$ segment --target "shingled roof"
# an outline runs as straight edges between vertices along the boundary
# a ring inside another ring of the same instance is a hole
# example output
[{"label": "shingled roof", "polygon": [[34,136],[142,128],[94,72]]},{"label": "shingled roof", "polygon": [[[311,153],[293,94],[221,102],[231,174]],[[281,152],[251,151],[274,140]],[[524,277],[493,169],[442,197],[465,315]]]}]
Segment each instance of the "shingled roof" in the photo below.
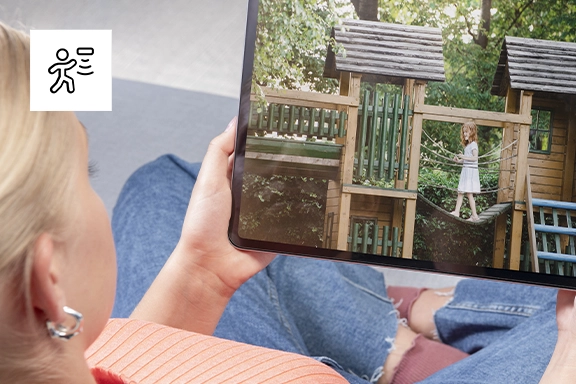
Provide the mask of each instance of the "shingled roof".
[{"label": "shingled roof", "polygon": [[332,34],[336,42],[343,47],[345,51],[336,54],[329,48],[326,62],[324,76],[338,78],[341,71],[373,75],[390,79],[417,79],[429,81],[445,81],[441,30],[437,28],[412,26],[360,20],[344,19],[342,25],[333,29]]},{"label": "shingled roof", "polygon": [[517,90],[523,90],[539,92],[565,94],[576,94],[576,43],[551,41],[526,38],[511,37],[507,36],[504,41],[498,65],[493,82],[491,93],[495,95],[505,96],[508,87]]}]

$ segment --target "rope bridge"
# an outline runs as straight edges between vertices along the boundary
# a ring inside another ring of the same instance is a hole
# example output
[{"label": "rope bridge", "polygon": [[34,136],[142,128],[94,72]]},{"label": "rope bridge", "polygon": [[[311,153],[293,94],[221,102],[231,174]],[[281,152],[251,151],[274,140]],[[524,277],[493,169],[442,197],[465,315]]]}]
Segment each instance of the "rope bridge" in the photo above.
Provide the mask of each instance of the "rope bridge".
[{"label": "rope bridge", "polygon": [[511,203],[504,203],[496,204],[492,206],[478,215],[479,219],[476,221],[468,221],[462,218],[454,216],[451,213],[435,204],[431,201],[422,195],[423,194],[418,193],[418,200],[423,202],[438,212],[444,215],[447,220],[457,223],[461,223],[475,225],[483,225],[491,222],[495,220],[500,215],[508,212],[511,208]]},{"label": "rope bridge", "polygon": [[[421,147],[427,151],[432,156],[422,160],[424,161],[440,165],[446,167],[459,169],[463,167],[462,163],[457,163],[452,159],[459,154],[450,151],[441,144],[432,139],[428,133],[423,130],[424,135],[432,142],[433,146],[439,148],[437,151],[421,143]],[[504,158],[500,158],[500,153],[512,147],[518,141],[516,140],[502,148],[502,144],[495,146],[483,155],[479,155],[477,159],[489,159],[487,160],[478,162],[478,170],[484,174],[489,173],[500,173],[506,171],[512,172],[514,170],[508,169],[493,169],[491,165],[515,158],[516,154]],[[490,194],[505,190],[513,189],[512,185],[507,187],[493,188],[484,188],[477,194]],[[453,188],[442,185],[428,184],[422,184],[423,186],[428,187],[446,189],[458,192],[457,188]],[[439,168],[432,169],[448,172],[446,170]],[[448,156],[443,155],[439,152],[445,152]],[[499,154],[497,158],[493,158],[495,154]],[[427,167],[420,167],[424,169]]]}]

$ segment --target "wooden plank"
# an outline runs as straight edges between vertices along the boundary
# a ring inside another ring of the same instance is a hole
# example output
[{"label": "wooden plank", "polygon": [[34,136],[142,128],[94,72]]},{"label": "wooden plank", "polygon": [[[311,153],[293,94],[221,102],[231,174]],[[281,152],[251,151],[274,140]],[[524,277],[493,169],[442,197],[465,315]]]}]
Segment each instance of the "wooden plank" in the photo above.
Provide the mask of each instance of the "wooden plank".
[{"label": "wooden plank", "polygon": [[[391,43],[388,47],[365,47],[360,50],[358,46],[354,46],[354,49],[347,49],[346,45],[343,45],[346,50],[346,58],[340,58],[340,63],[345,63],[352,60],[357,61],[361,60],[364,63],[369,63],[378,64],[382,67],[388,67],[392,65],[401,64],[404,62],[406,66],[417,68],[421,66],[428,66],[428,70],[433,73],[444,73],[443,67],[444,63],[442,55],[411,55],[403,49],[410,49],[410,47],[403,47],[398,44]],[[379,63],[380,60],[386,60]]]},{"label": "wooden plank", "polygon": [[548,50],[554,48],[553,52],[566,52],[571,55],[576,56],[576,44],[569,42],[560,42],[547,40],[527,38],[507,36],[505,42],[506,40],[506,46],[522,48],[522,47],[526,50],[534,51],[543,50],[541,49]]},{"label": "wooden plank", "polygon": [[[421,45],[416,47],[412,44],[407,44],[393,39],[389,40],[381,39],[371,39],[364,36],[352,37],[343,34],[338,40],[346,50],[346,55],[351,54],[367,53],[376,54],[387,54],[391,57],[398,56],[402,56],[408,58],[417,58],[433,60],[443,60],[442,48],[432,47],[426,48]],[[435,63],[438,65],[443,65],[443,63]]]},{"label": "wooden plank", "polygon": [[372,61],[368,60],[345,60],[337,65],[337,71],[354,71],[360,73],[399,77],[406,77],[425,80],[438,81],[445,81],[445,76],[443,70],[428,67],[425,65],[416,66],[415,68],[408,68],[400,63],[388,66],[383,66],[381,60],[376,60]]},{"label": "wooden plank", "polygon": [[346,193],[365,195],[380,196],[385,197],[405,199],[417,199],[417,191],[390,189],[384,189],[376,187],[365,186],[352,184],[344,184],[342,190]]},{"label": "wooden plank", "polygon": [[530,170],[531,174],[533,177],[533,179],[537,178],[540,176],[550,177],[552,178],[561,179],[563,176],[564,172],[560,169],[556,168],[556,169],[541,167],[543,168],[533,166],[529,158],[528,165],[530,166]]},{"label": "wooden plank", "polygon": [[532,191],[535,196],[538,195],[538,198],[544,198],[560,200],[561,192],[561,187],[555,187],[544,185],[537,184],[539,185],[532,184]]},{"label": "wooden plank", "polygon": [[[564,65],[560,67],[556,57],[550,60],[543,60],[539,57],[527,56],[524,57],[516,57],[513,61],[509,61],[508,67],[512,69],[524,70],[527,69],[531,71],[552,73],[559,74],[563,74],[571,78],[576,78],[576,68]],[[508,51],[509,54],[514,54],[510,51]]]},{"label": "wooden plank", "polygon": [[537,159],[545,160],[547,162],[555,162],[564,163],[564,160],[565,156],[563,152],[561,153],[554,153],[546,154],[534,153],[532,152],[529,154],[530,158]]},{"label": "wooden plank", "polygon": [[[414,109],[414,113],[420,113],[424,114],[426,120],[457,122],[474,120],[479,125],[483,125],[497,127],[504,127],[504,123],[510,123],[530,125],[532,122],[532,118],[530,114],[520,114],[474,110],[461,108],[446,107],[429,105],[415,105]],[[450,120],[446,119],[448,117],[452,118]]]},{"label": "wooden plank", "polygon": [[[341,166],[342,176],[340,182],[348,184],[352,184],[354,163],[354,151],[356,143],[358,112],[358,104],[346,106],[348,116],[344,150],[342,155]],[[351,194],[342,192],[338,215],[338,222],[337,249],[345,251],[348,246],[347,238],[349,230],[350,216]],[[341,95],[356,100],[360,100],[360,84],[361,74],[341,73],[341,86],[340,91]]]},{"label": "wooden plank", "polygon": [[[318,93],[306,91],[287,90],[275,89],[264,87],[262,89],[265,95],[265,98],[268,103],[302,106],[310,108],[315,108],[338,109],[339,106],[359,106],[359,98],[348,96],[335,95]],[[257,99],[256,95],[252,94],[251,97],[251,101],[256,101]]]},{"label": "wooden plank", "polygon": [[[423,116],[419,113],[415,112],[412,119],[412,130],[410,140],[409,160],[407,189],[416,190],[418,185],[418,181],[420,157]],[[414,111],[418,110],[423,103],[424,105],[426,83],[416,82],[414,86],[414,90],[415,94],[414,99]]]},{"label": "wooden plank", "polygon": [[[517,153],[517,160],[516,175],[514,189],[514,201],[522,201],[526,195],[526,177],[528,165],[527,156],[528,158],[529,125],[519,125],[519,134],[516,155]],[[510,253],[509,257],[511,270],[519,270],[520,266],[522,227],[523,212],[514,210],[512,214],[512,225],[510,239]],[[532,92],[522,91],[520,96],[519,115],[526,117],[530,116],[532,100]]]},{"label": "wooden plank", "polygon": [[403,240],[404,245],[402,249],[401,257],[407,259],[412,259],[413,247],[414,231],[416,211],[416,200],[406,200],[405,217],[404,223]]},{"label": "wooden plank", "polygon": [[369,22],[352,19],[344,19],[341,28],[335,30],[336,33],[341,32],[341,33],[360,32],[364,35],[375,35],[380,36],[384,35],[393,36],[397,38],[402,37],[410,37],[414,40],[424,41],[431,41],[438,45],[442,45],[442,39],[441,30],[438,28],[407,25],[390,23],[374,22]]},{"label": "wooden plank", "polygon": [[562,180],[561,178],[557,178],[540,176],[533,176],[532,181],[533,185],[541,185],[553,187],[562,187]]},{"label": "wooden plank", "polygon": [[494,268],[504,268],[504,263],[505,245],[506,237],[507,215],[497,216],[495,223],[495,228],[493,252],[493,260],[492,264]]},{"label": "wooden plank", "polygon": [[[513,148],[511,145],[514,140],[514,125],[510,123],[504,123],[503,128],[504,128],[502,136],[502,147],[505,148],[501,153],[500,170],[498,186],[499,188],[497,202],[508,201],[509,199],[507,189],[511,184],[511,169]],[[508,88],[506,98],[505,113],[517,114],[518,93],[510,88]],[[502,253],[494,256],[494,260],[501,258],[503,261],[504,255],[504,248],[494,250]]]},{"label": "wooden plank", "polygon": [[[422,129],[423,117],[422,113],[414,113],[412,120],[412,130],[410,138],[409,163],[407,187],[410,190],[417,190],[419,170]],[[403,233],[403,239],[402,258],[412,258],[415,219],[416,211],[416,200],[406,200]],[[425,93],[426,83],[421,81],[414,82],[414,110],[424,105],[425,99]]]},{"label": "wooden plank", "polygon": [[353,27],[353,26],[370,28],[370,30],[397,31],[408,32],[408,33],[413,32],[424,33],[432,35],[438,40],[441,35],[441,29],[434,27],[417,26],[393,23],[374,22],[355,19],[343,19],[343,27]]},{"label": "wooden plank", "polygon": [[532,157],[531,153],[528,159],[528,164],[529,164],[531,168],[540,168],[544,169],[546,168],[556,170],[563,170],[565,165],[561,162],[556,162],[548,161],[544,159],[537,159]]},{"label": "wooden plank", "polygon": [[296,156],[316,158],[331,159],[340,160],[342,150],[342,146],[337,144],[290,140],[272,138],[252,137],[248,137],[246,143],[246,152],[275,154]]},{"label": "wooden plank", "polygon": [[281,163],[286,163],[305,164],[329,167],[339,167],[340,161],[333,159],[327,159],[308,157],[302,156],[298,156],[279,154],[275,154],[255,152],[246,152],[245,157],[248,159],[260,160],[265,161],[271,161]]}]

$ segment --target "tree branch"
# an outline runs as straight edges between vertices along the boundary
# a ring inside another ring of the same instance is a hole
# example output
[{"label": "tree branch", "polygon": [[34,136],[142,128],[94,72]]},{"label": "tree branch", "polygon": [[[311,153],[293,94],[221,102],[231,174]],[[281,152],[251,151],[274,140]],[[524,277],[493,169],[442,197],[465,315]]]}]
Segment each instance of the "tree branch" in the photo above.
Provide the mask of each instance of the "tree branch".
[{"label": "tree branch", "polygon": [[500,46],[502,43],[507,33],[517,22],[523,14],[534,2],[534,0],[528,0],[528,2],[520,9],[516,9],[516,17],[512,21],[508,27],[508,28],[504,29],[504,32],[498,41],[496,46]]}]

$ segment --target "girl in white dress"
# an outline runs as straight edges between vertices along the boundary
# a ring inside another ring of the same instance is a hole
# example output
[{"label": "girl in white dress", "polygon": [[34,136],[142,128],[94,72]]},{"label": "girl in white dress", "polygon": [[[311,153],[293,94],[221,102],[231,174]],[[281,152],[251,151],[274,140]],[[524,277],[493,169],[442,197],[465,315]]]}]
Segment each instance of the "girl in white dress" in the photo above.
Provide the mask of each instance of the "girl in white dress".
[{"label": "girl in white dress", "polygon": [[451,213],[455,216],[459,217],[464,194],[467,194],[472,214],[468,220],[471,221],[478,221],[479,219],[476,210],[475,202],[473,194],[480,192],[480,186],[478,164],[477,125],[473,122],[468,122],[462,125],[461,132],[461,140],[464,147],[465,145],[464,154],[459,154],[454,157],[454,161],[463,164],[458,187],[458,196],[455,210]]}]

